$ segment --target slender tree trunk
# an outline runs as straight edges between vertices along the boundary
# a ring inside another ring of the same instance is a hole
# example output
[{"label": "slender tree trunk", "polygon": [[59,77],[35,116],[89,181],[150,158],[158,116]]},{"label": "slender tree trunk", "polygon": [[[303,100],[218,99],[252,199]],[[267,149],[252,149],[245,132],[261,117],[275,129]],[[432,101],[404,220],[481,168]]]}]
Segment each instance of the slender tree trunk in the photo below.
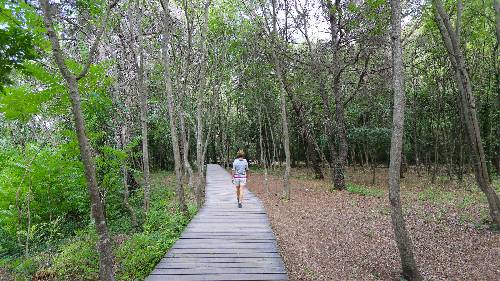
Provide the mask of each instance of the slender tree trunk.
[{"label": "slender tree trunk", "polygon": [[[89,142],[86,133],[85,123],[81,107],[81,101],[76,76],[72,74],[65,64],[63,51],[61,49],[58,37],[53,27],[51,7],[48,0],[40,0],[43,13],[44,23],[48,37],[51,43],[52,53],[58,67],[68,87],[72,107],[72,111],[75,123],[75,130],[77,135],[80,151],[80,155],[83,163],[85,176],[87,182],[89,195],[91,204],[91,212],[92,218],[95,222],[95,226],[99,237],[98,249],[99,255],[99,279],[103,281],[109,281],[114,280],[113,269],[113,256],[111,248],[111,241],[108,232],[102,199],[100,194],[96,176],[96,169]],[[107,19],[109,11],[107,11],[103,25],[107,25]],[[78,77],[83,77],[88,70],[84,70]],[[91,58],[88,62],[91,63]]]},{"label": "slender tree trunk", "polygon": [[[130,196],[128,181],[128,169],[126,163],[127,159],[123,160],[122,168],[123,180],[122,179],[123,185],[123,199],[124,205],[130,214],[131,218],[132,225],[136,228],[138,227],[137,216],[136,218],[135,212],[129,202],[129,194]],[[121,139],[122,149],[126,149],[127,145],[129,144],[128,127],[128,119],[129,118],[125,117],[124,124],[122,128]]]},{"label": "slender tree trunk", "polygon": [[[495,88],[496,96],[494,103],[497,109],[500,108],[500,0],[494,0],[494,4],[496,24],[496,37],[497,41],[495,46],[496,70],[496,90]],[[497,174],[500,174],[500,145],[497,143],[493,148],[493,164],[495,168]],[[500,121],[498,117],[499,115],[497,111],[496,124],[494,130],[494,132],[496,139],[500,139]]]},{"label": "slender tree trunk", "polygon": [[[287,200],[291,199],[290,198],[291,191],[289,183],[289,179],[291,168],[291,162],[290,145],[287,114],[286,107],[286,93],[281,66],[275,51],[271,51],[273,62],[274,68],[276,72],[278,80],[280,92],[280,106],[282,122],[283,140],[283,147],[285,154],[285,170],[283,178],[284,187],[283,192],[283,199]],[[277,13],[276,0],[272,0],[273,9],[272,10],[273,16],[272,20],[273,24],[272,37],[272,47],[277,49],[277,39],[278,35],[277,30]]]},{"label": "slender tree trunk", "polygon": [[401,37],[401,7],[400,0],[391,0],[391,22],[392,30],[391,34],[393,67],[393,84],[394,98],[393,121],[393,129],[391,143],[390,158],[389,181],[389,196],[391,208],[391,218],[396,241],[400,255],[402,267],[402,277],[408,280],[423,280],[420,274],[414,259],[412,243],[406,229],[400,198],[400,171],[402,147],[403,143],[404,125],[405,96],[404,91],[404,73],[402,56]]},{"label": "slender tree trunk", "polygon": [[[433,0],[435,11],[436,20],[444,42],[449,54],[449,58],[455,70],[457,86],[460,92],[463,116],[472,156],[473,165],[475,170],[476,180],[480,188],[486,196],[489,205],[491,218],[494,225],[500,226],[500,199],[490,184],[485,155],[480,132],[479,124],[476,111],[475,100],[472,90],[471,83],[462,52],[458,35],[452,28],[449,17],[444,8],[441,0]],[[456,26],[459,27],[460,18],[458,18]]]},{"label": "slender tree trunk", "polygon": [[[336,86],[334,86],[335,104],[335,115],[336,131],[337,139],[339,144],[338,148],[339,148],[338,158],[336,159],[335,168],[334,187],[339,190],[345,189],[345,174],[344,176],[346,162],[348,153],[348,147],[347,136],[345,127],[344,112],[344,107],[342,98],[342,94],[340,88],[340,80],[335,82]],[[340,72],[337,77],[340,79]]]},{"label": "slender tree trunk", "polygon": [[[183,0],[182,3],[186,19],[187,39],[186,62],[184,66],[184,71],[183,73],[184,79],[182,87],[182,92],[184,96],[183,102],[189,95],[188,85],[190,81],[189,78],[189,74],[191,69],[192,59],[192,19],[190,13],[189,1]],[[181,103],[179,116],[180,122],[181,139],[183,150],[182,154],[183,158],[184,167],[187,173],[188,179],[188,186],[193,192],[193,170],[191,165],[189,161],[189,151],[190,147],[189,136],[190,133],[189,126],[186,126],[186,113],[182,106],[184,104]]]},{"label": "slender tree trunk", "polygon": [[137,85],[140,102],[140,114],[142,138],[142,151],[144,186],[143,185],[144,195],[144,200],[143,204],[144,212],[147,213],[149,209],[150,195],[150,177],[149,160],[148,137],[148,106],[147,97],[148,93],[144,78],[145,69],[144,68],[144,57],[142,29],[141,25],[142,21],[142,12],[139,0],[136,0],[135,5],[135,26],[137,34],[138,46],[138,63],[136,60]]},{"label": "slender tree trunk", "polygon": [[32,176],[30,175],[28,192],[26,196],[26,200],[27,210],[26,212],[27,216],[27,222],[25,250],[25,257],[27,258],[29,254],[29,250],[31,230],[31,213],[30,209],[31,205],[31,201],[32,183]]},{"label": "slender tree trunk", "polygon": [[271,122],[266,110],[266,117],[270,133],[272,145],[273,151],[272,149],[273,154],[271,160],[272,158],[270,165],[272,170],[274,170],[275,166],[275,163],[278,162],[277,155],[277,147],[276,142],[274,137],[274,133]]},{"label": "slender tree trunk", "polygon": [[181,140],[183,144],[183,159],[184,167],[188,175],[188,186],[191,190],[193,187],[193,170],[189,161],[189,142],[188,140],[189,130],[186,130],[185,119],[184,112],[180,112],[180,118]]},{"label": "slender tree trunk", "polygon": [[312,134],[312,130],[306,118],[306,114],[303,109],[303,107],[300,103],[295,95],[290,91],[286,91],[289,93],[293,108],[299,120],[299,124],[301,128],[303,137],[306,144],[306,152],[310,158],[310,163],[316,179],[323,179],[324,177],[323,173],[320,166],[320,157],[319,152],[315,149],[316,145],[316,142]]},{"label": "slender tree trunk", "polygon": [[197,167],[198,171],[197,175],[198,177],[196,189],[196,200],[198,208],[201,208],[203,201],[204,164],[205,166],[203,139],[203,119],[202,117],[204,109],[204,98],[206,93],[207,75],[208,54],[207,51],[208,21],[208,14],[211,1],[207,0],[204,4],[204,13],[203,15],[204,19],[201,28],[201,48],[202,52],[200,76],[200,87],[197,99],[196,120],[197,124],[196,139]]},{"label": "slender tree trunk", "polygon": [[264,188],[268,194],[270,193],[269,188],[268,179],[268,175],[267,164],[265,159],[263,143],[262,130],[262,117],[261,110],[258,111],[259,131],[259,137],[260,153],[260,157],[261,165],[263,166],[264,170]]},{"label": "slender tree trunk", "polygon": [[[342,98],[341,83],[342,70],[340,65],[341,61],[338,54],[340,42],[338,38],[341,34],[340,17],[342,13],[341,0],[335,0],[332,4],[332,0],[326,0],[326,6],[328,10],[328,18],[330,27],[332,59],[330,72],[333,76],[333,83],[332,90],[335,102],[335,124],[330,124],[330,126],[335,126],[335,129],[330,129],[330,142],[333,167],[333,180],[334,188],[340,190],[345,189],[345,178],[344,173],[348,151],[348,147],[344,116],[344,103]],[[333,143],[337,143],[338,152],[334,146]]]},{"label": "slender tree trunk", "polygon": [[162,0],[163,11],[162,16],[163,25],[162,30],[162,54],[164,71],[165,91],[167,99],[167,104],[168,108],[170,129],[172,144],[172,148],[174,156],[174,162],[176,178],[176,189],[179,199],[180,209],[185,215],[189,215],[187,206],[185,202],[184,194],[184,190],[182,178],[182,163],[179,144],[176,117],[177,113],[174,103],[174,98],[172,90],[172,84],[170,70],[170,55],[169,48],[170,40],[171,20],[169,12],[169,0]]},{"label": "slender tree trunk", "polygon": [[[496,48],[497,56],[497,60],[500,55],[500,49],[499,51],[500,43],[500,0],[494,0],[495,20],[496,24],[495,27],[497,41],[497,45],[498,47]],[[500,73],[500,63],[498,60],[497,62],[497,71],[499,71]]]}]

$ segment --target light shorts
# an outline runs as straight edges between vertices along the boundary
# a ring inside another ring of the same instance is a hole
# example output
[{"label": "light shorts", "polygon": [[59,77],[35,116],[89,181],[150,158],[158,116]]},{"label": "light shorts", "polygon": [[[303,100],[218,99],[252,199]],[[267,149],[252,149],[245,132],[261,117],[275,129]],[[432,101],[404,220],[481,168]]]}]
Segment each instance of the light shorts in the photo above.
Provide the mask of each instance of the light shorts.
[{"label": "light shorts", "polygon": [[247,181],[247,179],[245,178],[234,178],[233,182],[235,186],[244,185],[246,185]]}]

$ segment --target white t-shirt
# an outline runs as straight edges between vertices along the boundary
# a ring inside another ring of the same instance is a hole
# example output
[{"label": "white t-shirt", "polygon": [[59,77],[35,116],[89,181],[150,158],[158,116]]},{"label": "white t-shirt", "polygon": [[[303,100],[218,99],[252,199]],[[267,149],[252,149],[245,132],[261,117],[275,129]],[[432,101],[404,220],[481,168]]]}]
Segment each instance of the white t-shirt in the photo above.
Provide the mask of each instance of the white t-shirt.
[{"label": "white t-shirt", "polygon": [[238,158],[234,160],[232,170],[235,171],[234,176],[236,178],[246,178],[246,173],[248,169],[248,163],[246,159],[245,159]]}]

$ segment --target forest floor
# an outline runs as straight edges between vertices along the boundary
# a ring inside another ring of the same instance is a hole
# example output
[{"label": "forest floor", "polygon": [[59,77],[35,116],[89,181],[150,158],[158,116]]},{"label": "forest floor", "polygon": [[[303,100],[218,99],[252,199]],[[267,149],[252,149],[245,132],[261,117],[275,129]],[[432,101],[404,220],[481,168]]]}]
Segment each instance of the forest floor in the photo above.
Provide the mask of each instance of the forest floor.
[{"label": "forest floor", "polygon": [[[249,188],[263,201],[291,280],[399,280],[400,267],[398,251],[393,236],[387,190],[387,168],[377,168],[374,184],[372,170],[359,168],[354,171],[351,167],[347,172],[348,189],[344,191],[331,191],[328,180],[314,180],[312,173],[305,169],[293,169],[291,181],[292,191],[291,200],[287,202],[280,200],[282,187],[281,176],[278,172],[269,176],[269,192],[265,189],[263,172],[254,172],[249,181]],[[500,280],[500,233],[488,229],[488,211],[485,198],[475,186],[472,175],[467,177],[462,183],[439,176],[434,184],[430,182],[430,177],[408,172],[401,183],[403,208],[408,229],[414,244],[416,259],[425,280]],[[495,185],[499,189],[499,181]]]}]

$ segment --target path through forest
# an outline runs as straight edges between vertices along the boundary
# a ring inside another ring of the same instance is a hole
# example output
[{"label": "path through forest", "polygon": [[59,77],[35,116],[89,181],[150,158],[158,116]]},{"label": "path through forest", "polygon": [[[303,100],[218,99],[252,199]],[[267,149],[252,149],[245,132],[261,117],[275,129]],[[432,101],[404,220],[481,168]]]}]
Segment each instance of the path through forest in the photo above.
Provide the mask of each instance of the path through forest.
[{"label": "path through forest", "polygon": [[288,280],[282,259],[277,250],[276,241],[263,206],[259,199],[250,192],[246,192],[243,208],[238,210],[230,175],[219,165],[208,165],[207,170],[206,201],[204,206],[190,223],[181,237],[174,245],[146,280],[280,280]]}]

